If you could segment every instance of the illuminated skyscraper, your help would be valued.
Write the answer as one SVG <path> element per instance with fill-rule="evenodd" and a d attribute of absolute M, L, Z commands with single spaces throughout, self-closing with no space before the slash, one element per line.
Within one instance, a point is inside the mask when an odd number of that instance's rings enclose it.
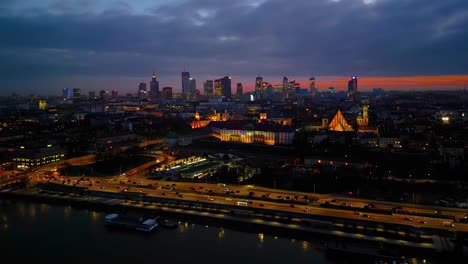
<path fill-rule="evenodd" d="M 104 100 L 108 99 L 109 95 L 109 92 L 105 90 L 101 90 L 100 93 L 100 97 L 103 101 Z"/>
<path fill-rule="evenodd" d="M 143 99 L 146 98 L 147 94 L 147 92 L 146 83 L 141 82 L 140 84 L 139 82 L 138 91 L 138 97 L 139 99 Z"/>
<path fill-rule="evenodd" d="M 255 92 L 260 92 L 262 88 L 263 78 L 264 77 L 260 77 L 260 76 L 256 78 L 255 87 Z"/>
<path fill-rule="evenodd" d="M 288 86 L 288 81 L 289 83 L 288 77 L 283 77 L 282 91 L 285 92 L 287 90 Z"/>
<path fill-rule="evenodd" d="M 352 76 L 350 80 L 348 82 L 348 92 L 356 92 L 357 90 L 357 78 L 356 76 Z"/>
<path fill-rule="evenodd" d="M 350 80 L 348 82 L 348 99 L 352 101 L 356 100 L 357 90 L 358 87 L 357 78 L 356 76 L 352 76 Z"/>
<path fill-rule="evenodd" d="M 181 73 L 182 83 L 182 92 L 183 96 L 189 95 L 190 93 L 190 82 L 189 84 L 190 73 L 188 72 L 183 72 Z"/>
<path fill-rule="evenodd" d="M 159 96 L 159 82 L 157 81 L 155 73 L 153 71 L 152 78 L 152 79 L 150 83 L 150 92 L 151 98 L 152 100 L 156 100 Z"/>
<path fill-rule="evenodd" d="M 223 90 L 222 79 L 216 79 L 214 82 L 214 95 L 217 96 L 221 96 L 219 97 L 223 96 Z"/>
<path fill-rule="evenodd" d="M 164 99 L 168 100 L 172 99 L 172 87 L 165 87 L 163 88 L 162 89 L 162 94 Z"/>
<path fill-rule="evenodd" d="M 189 80 L 189 92 L 190 93 L 186 94 L 186 99 L 195 100 L 196 98 L 196 80 L 194 78 L 190 77 Z"/>
<path fill-rule="evenodd" d="M 81 92 L 81 88 L 73 88 L 73 98 L 76 99 L 81 99 L 82 97 Z"/>
<path fill-rule="evenodd" d="M 118 97 L 118 90 L 114 89 L 113 91 L 112 89 L 112 98 L 115 99 Z"/>
<path fill-rule="evenodd" d="M 231 78 L 230 76 L 226 76 L 220 79 L 216 79 L 214 83 L 214 87 L 215 91 L 214 92 L 216 96 L 221 96 L 225 98 L 230 99 L 232 95 L 231 88 Z"/>
<path fill-rule="evenodd" d="M 71 99 L 72 95 L 72 91 L 68 88 L 63 88 L 62 97 L 62 98 L 67 100 L 70 99 Z"/>
<path fill-rule="evenodd" d="M 309 82 L 309 91 L 310 95 L 315 96 L 315 93 L 318 91 L 316 90 L 315 89 L 315 79 L 314 77 L 310 77 Z"/>
<path fill-rule="evenodd" d="M 232 95 L 231 84 L 231 76 L 225 76 L 223 79 L 223 94 L 225 97 L 226 98 L 230 99 Z"/>
<path fill-rule="evenodd" d="M 204 84 L 204 95 L 207 96 L 212 96 L 213 94 L 213 80 L 206 80 L 206 82 Z"/>
<path fill-rule="evenodd" d="M 242 83 L 237 83 L 236 96 L 238 97 L 242 95 L 243 93 L 243 88 Z"/>

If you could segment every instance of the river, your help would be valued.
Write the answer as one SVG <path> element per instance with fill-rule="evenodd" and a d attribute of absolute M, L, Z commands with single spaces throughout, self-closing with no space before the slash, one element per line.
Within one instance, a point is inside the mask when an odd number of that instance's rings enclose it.
<path fill-rule="evenodd" d="M 337 263 L 366 263 L 362 259 L 345 256 L 331 256 L 318 247 L 318 241 L 305 241 L 283 237 L 279 237 L 274 234 L 261 234 L 236 230 L 226 227 L 202 225 L 188 221 L 181 221 L 179 227 L 175 229 L 160 228 L 154 232 L 148 234 L 140 231 L 107 229 L 104 225 L 105 212 L 96 212 L 64 206 L 37 203 L 0 201 L 0 231 L 1 259 L 6 261 L 1 263 L 29 263 L 33 262 L 46 263 L 220 263 L 224 264 L 255 263 Z"/>

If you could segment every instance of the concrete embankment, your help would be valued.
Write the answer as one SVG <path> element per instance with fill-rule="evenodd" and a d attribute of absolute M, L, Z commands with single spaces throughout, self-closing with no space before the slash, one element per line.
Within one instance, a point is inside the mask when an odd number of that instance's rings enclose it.
<path fill-rule="evenodd" d="M 427 254 L 446 252 L 450 252 L 454 249 L 448 239 L 428 235 L 416 237 L 412 236 L 400 237 L 395 233 L 393 237 L 390 233 L 377 229 L 370 231 L 361 227 L 355 226 L 351 228 L 345 225 L 337 225 L 330 221 L 311 219 L 301 219 L 293 217 L 275 217 L 253 214 L 247 210 L 239 210 L 235 209 L 206 207 L 199 203 L 190 204 L 186 203 L 182 204 L 160 201 L 153 202 L 103 197 L 77 195 L 68 193 L 50 192 L 40 192 L 34 189 L 26 190 L 19 190 L 0 193 L 0 198 L 15 200 L 21 199 L 31 201 L 67 205 L 74 207 L 98 211 L 126 213 L 132 212 L 149 215 L 157 215 L 180 216 L 191 220 L 196 219 L 203 223 L 208 223 L 216 225 L 227 225 L 256 232 L 283 234 L 288 237 L 295 237 L 307 240 L 312 237 L 322 239 L 326 241 L 340 239 L 338 240 L 357 241 L 368 244 L 385 245 L 394 248 L 398 248 L 400 252 L 413 252 L 417 250 Z"/>

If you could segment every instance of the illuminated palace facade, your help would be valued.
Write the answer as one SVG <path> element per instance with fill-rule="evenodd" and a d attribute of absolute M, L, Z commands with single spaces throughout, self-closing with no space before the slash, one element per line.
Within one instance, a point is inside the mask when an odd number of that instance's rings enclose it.
<path fill-rule="evenodd" d="M 211 127 L 212 132 L 212 136 L 217 138 L 222 141 L 236 142 L 248 144 L 251 143 L 271 145 L 292 145 L 294 138 L 294 130 L 289 126 L 283 126 L 276 123 L 267 122 L 255 123 L 251 123 L 247 121 L 233 120 L 234 121 L 220 122 L 213 122 L 208 126 Z"/>

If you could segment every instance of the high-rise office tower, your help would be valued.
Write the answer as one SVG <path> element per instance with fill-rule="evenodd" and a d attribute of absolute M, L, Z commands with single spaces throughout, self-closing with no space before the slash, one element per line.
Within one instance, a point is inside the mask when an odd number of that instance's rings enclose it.
<path fill-rule="evenodd" d="M 164 99 L 168 100 L 172 99 L 172 87 L 165 87 L 163 88 L 162 89 L 162 94 Z"/>
<path fill-rule="evenodd" d="M 190 73 L 188 72 L 183 72 L 181 73 L 182 85 L 182 95 L 185 96 L 190 94 L 190 81 L 189 83 Z"/>
<path fill-rule="evenodd" d="M 189 80 L 189 85 L 190 89 L 189 87 L 190 94 L 195 95 L 196 93 L 196 80 L 192 77 L 190 77 Z"/>
<path fill-rule="evenodd" d="M 103 101 L 104 100 L 108 99 L 109 95 L 109 92 L 105 90 L 101 90 L 100 93 L 100 97 Z"/>
<path fill-rule="evenodd" d="M 316 94 L 315 79 L 316 78 L 313 77 L 309 78 L 309 93 L 311 96 L 315 96 Z"/>
<path fill-rule="evenodd" d="M 157 81 L 155 73 L 153 71 L 152 78 L 152 79 L 150 83 L 150 92 L 151 98 L 152 100 L 156 100 L 159 96 L 159 81 Z"/>
<path fill-rule="evenodd" d="M 113 91 L 112 89 L 112 98 L 115 99 L 118 97 L 118 90 L 114 89 Z"/>
<path fill-rule="evenodd" d="M 95 92 L 96 91 L 89 91 L 89 99 L 93 100 L 96 99 Z"/>
<path fill-rule="evenodd" d="M 81 92 L 81 88 L 73 88 L 72 90 L 73 98 L 76 99 L 81 99 L 82 97 Z"/>
<path fill-rule="evenodd" d="M 217 96 L 221 96 L 219 97 L 223 96 L 223 88 L 222 79 L 217 79 L 215 80 L 214 81 L 214 95 Z"/>
<path fill-rule="evenodd" d="M 141 82 L 140 84 L 139 82 L 138 91 L 138 97 L 139 99 L 143 99 L 146 98 L 147 94 L 146 83 Z"/>
<path fill-rule="evenodd" d="M 66 100 L 71 99 L 72 95 L 72 91 L 68 88 L 63 88 L 62 94 L 62 98 Z"/>
<path fill-rule="evenodd" d="M 260 92 L 262 88 L 263 78 L 264 77 L 260 77 L 260 76 L 256 78 L 255 87 L 255 92 Z"/>
<path fill-rule="evenodd" d="M 356 76 L 352 76 L 350 80 L 348 82 L 348 89 L 347 96 L 348 94 L 348 99 L 352 101 L 356 100 L 357 94 L 358 83 L 357 82 L 357 78 Z"/>
<path fill-rule="evenodd" d="M 186 96 L 186 99 L 195 100 L 197 99 L 196 92 L 196 80 L 194 78 L 190 77 L 189 80 L 189 92 Z"/>
<path fill-rule="evenodd" d="M 243 94 L 243 88 L 242 83 L 237 83 L 236 96 L 239 97 Z"/>
<path fill-rule="evenodd" d="M 231 82 L 231 76 L 227 76 L 223 77 L 223 96 L 228 99 L 230 99 L 232 97 Z"/>
<path fill-rule="evenodd" d="M 206 80 L 204 84 L 204 95 L 209 97 L 213 95 L 213 80 Z"/>
<path fill-rule="evenodd" d="M 231 90 L 231 78 L 230 76 L 226 76 L 220 79 L 216 79 L 214 83 L 214 87 L 215 91 L 214 92 L 216 96 L 221 96 L 225 98 L 230 99 L 232 95 Z"/>
<path fill-rule="evenodd" d="M 282 90 L 283 92 L 287 90 L 288 88 L 288 81 L 289 83 L 288 77 L 284 76 L 286 77 L 283 77 Z"/>
<path fill-rule="evenodd" d="M 357 90 L 358 85 L 357 82 L 357 78 L 356 76 L 352 76 L 350 80 L 348 82 L 348 92 L 356 92 Z"/>

